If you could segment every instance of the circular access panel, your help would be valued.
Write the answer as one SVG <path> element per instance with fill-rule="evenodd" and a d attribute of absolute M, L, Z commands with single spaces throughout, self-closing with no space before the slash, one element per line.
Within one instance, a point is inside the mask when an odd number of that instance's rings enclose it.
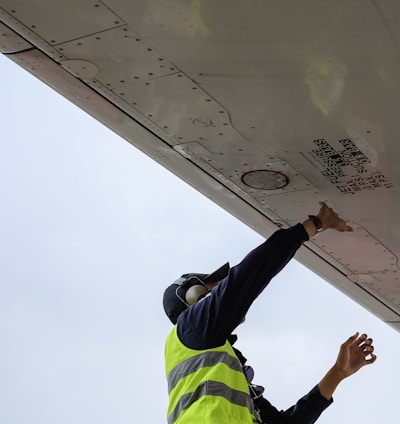
<path fill-rule="evenodd" d="M 256 189 L 263 190 L 272 190 L 281 189 L 288 185 L 289 181 L 289 178 L 281 172 L 268 170 L 255 170 L 246 173 L 242 175 L 241 179 L 243 183 L 249 187 Z"/>

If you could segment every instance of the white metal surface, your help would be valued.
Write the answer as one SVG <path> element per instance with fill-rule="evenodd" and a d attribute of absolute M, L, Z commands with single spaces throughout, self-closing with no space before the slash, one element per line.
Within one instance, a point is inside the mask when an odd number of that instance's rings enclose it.
<path fill-rule="evenodd" d="M 189 2 L 181 0 L 124 0 L 51 2 L 44 0 L 0 0 L 0 45 L 3 52 L 142 150 L 264 235 L 269 235 L 277 225 L 288 226 L 316 209 L 319 200 L 327 200 L 357 229 L 345 242 L 326 233 L 312 241 L 298 254 L 301 260 L 341 290 L 400 330 L 400 295 L 398 258 L 400 251 L 399 191 L 400 175 L 398 169 L 400 123 L 396 115 L 400 105 L 400 4 L 389 0 L 290 1 L 272 2 L 253 0 L 226 1 L 196 0 Z M 259 189 L 243 184 L 242 175 L 253 170 L 280 172 L 290 178 L 287 186 L 274 189 Z"/>

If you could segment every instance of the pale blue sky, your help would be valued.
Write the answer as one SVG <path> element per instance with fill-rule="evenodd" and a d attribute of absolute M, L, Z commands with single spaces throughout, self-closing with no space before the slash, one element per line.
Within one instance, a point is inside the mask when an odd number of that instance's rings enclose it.
<path fill-rule="evenodd" d="M 163 366 L 163 347 L 170 325 L 163 312 L 161 300 L 164 287 L 185 272 L 209 272 L 228 260 L 234 264 L 261 241 L 261 237 L 38 81 L 4 57 L 0 57 L 1 93 L 0 111 L 2 135 L 0 141 L 0 254 L 2 264 L 0 268 L 0 424 L 164 423 L 167 398 Z M 256 371 L 256 382 L 266 387 L 267 397 L 279 408 L 287 408 L 316 384 L 335 359 L 340 343 L 356 331 L 366 332 L 374 338 L 378 361 L 342 384 L 335 395 L 335 402 L 318 421 L 322 424 L 366 422 L 397 423 L 397 396 L 400 373 L 398 363 L 400 335 L 294 260 L 271 284 L 254 305 L 245 324 L 238 329 L 239 345 Z"/>

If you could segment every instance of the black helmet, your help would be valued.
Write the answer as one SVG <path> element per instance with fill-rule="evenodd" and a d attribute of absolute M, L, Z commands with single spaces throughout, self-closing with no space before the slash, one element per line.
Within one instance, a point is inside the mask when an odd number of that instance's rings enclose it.
<path fill-rule="evenodd" d="M 220 281 L 228 275 L 230 267 L 228 262 L 210 274 L 200 274 L 196 273 L 184 274 L 166 289 L 163 296 L 163 304 L 165 312 L 173 324 L 176 324 L 178 318 L 181 313 L 211 290 L 206 285 L 213 282 Z M 193 298 L 193 292 L 189 299 L 187 295 L 194 291 L 195 294 Z M 193 289 L 190 292 L 189 289 Z"/>

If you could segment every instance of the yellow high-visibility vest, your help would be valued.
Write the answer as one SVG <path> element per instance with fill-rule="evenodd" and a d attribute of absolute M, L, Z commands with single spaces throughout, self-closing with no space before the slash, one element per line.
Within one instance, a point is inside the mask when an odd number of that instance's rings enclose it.
<path fill-rule="evenodd" d="M 169 397 L 168 424 L 254 424 L 254 408 L 247 381 L 240 362 L 228 340 L 223 346 L 205 350 L 198 350 L 190 349 L 183 345 L 177 335 L 176 325 L 166 339 L 165 353 L 166 373 L 168 384 Z"/>

